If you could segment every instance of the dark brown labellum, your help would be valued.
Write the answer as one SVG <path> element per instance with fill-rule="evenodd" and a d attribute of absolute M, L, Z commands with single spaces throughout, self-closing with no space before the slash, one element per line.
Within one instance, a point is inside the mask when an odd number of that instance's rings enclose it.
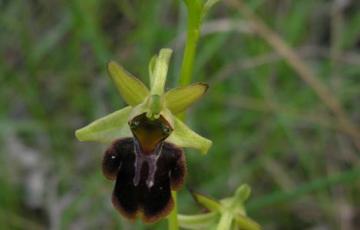
<path fill-rule="evenodd" d="M 171 189 L 176 190 L 180 188 L 183 183 L 186 172 L 186 168 L 185 157 L 182 149 L 172 144 L 165 142 L 161 142 L 161 150 L 158 155 L 147 155 L 141 154 L 139 155 L 135 153 L 136 141 L 135 137 L 116 140 L 105 153 L 102 166 L 105 177 L 111 180 L 117 179 L 115 185 L 113 192 L 112 201 L 114 205 L 121 214 L 126 217 L 133 220 L 138 217 L 142 218 L 144 222 L 151 223 L 155 222 L 168 215 L 173 207 L 173 201 L 171 195 Z M 152 159 L 151 157 L 156 158 L 156 160 Z M 142 160 L 141 164 L 137 163 Z"/>

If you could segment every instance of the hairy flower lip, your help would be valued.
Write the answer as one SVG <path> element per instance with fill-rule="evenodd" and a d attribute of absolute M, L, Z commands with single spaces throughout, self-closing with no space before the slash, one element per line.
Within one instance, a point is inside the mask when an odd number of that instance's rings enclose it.
<path fill-rule="evenodd" d="M 112 145 L 106 150 L 103 160 L 103 172 L 106 178 L 116 181 L 113 193 L 112 201 L 117 210 L 126 217 L 133 220 L 138 217 L 142 218 L 145 223 L 153 223 L 168 215 L 173 207 L 173 202 L 170 190 L 178 190 L 183 184 L 186 173 L 186 165 L 185 156 L 183 150 L 172 144 L 165 142 L 163 148 L 164 154 L 161 154 L 157 162 L 157 169 L 154 175 L 154 180 L 152 186 L 148 186 L 149 167 L 145 163 L 140 169 L 139 180 L 136 185 L 134 182 L 136 167 L 135 161 L 137 159 L 133 153 L 133 146 L 134 138 L 125 138 L 114 141 Z"/>

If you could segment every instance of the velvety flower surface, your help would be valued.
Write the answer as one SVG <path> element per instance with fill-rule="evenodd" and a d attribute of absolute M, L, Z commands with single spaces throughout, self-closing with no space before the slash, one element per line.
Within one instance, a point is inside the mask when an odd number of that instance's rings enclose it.
<path fill-rule="evenodd" d="M 116 178 L 116 182 L 112 199 L 113 203 L 120 213 L 130 219 L 135 219 L 138 215 L 146 222 L 153 222 L 165 216 L 170 212 L 174 205 L 171 196 L 171 189 L 176 190 L 183 184 L 184 178 L 186 171 L 185 160 L 184 155 L 182 150 L 172 144 L 165 142 L 162 147 L 162 151 L 157 162 L 157 170 L 155 171 L 154 179 L 151 186 L 149 186 L 149 180 L 151 172 L 150 165 L 145 163 L 140 169 L 139 179 L 135 184 L 134 180 L 136 177 L 136 165 L 137 157 L 133 152 L 134 138 L 126 138 L 115 141 L 112 145 L 106 152 L 103 161 L 103 171 L 107 178 L 112 179 Z"/>
<path fill-rule="evenodd" d="M 103 173 L 109 180 L 116 180 L 112 200 L 114 205 L 122 215 L 133 220 L 138 216 L 146 222 L 154 222 L 169 214 L 173 206 L 171 191 L 179 189 L 183 182 L 186 171 L 185 157 L 181 147 L 189 147 L 197 149 L 203 153 L 207 152 L 211 145 L 211 141 L 197 134 L 184 124 L 176 115 L 182 112 L 201 97 L 206 92 L 208 85 L 201 83 L 196 83 L 188 86 L 175 88 L 164 93 L 165 83 L 169 61 L 172 51 L 168 49 L 162 49 L 159 54 L 152 59 L 149 64 L 150 90 L 138 79 L 129 74 L 120 66 L 113 62 L 109 63 L 108 67 L 110 75 L 113 79 L 122 97 L 130 105 L 126 107 L 97 120 L 86 126 L 76 131 L 77 138 L 82 141 L 96 141 L 108 143 L 112 143 L 105 153 L 103 160 Z"/>

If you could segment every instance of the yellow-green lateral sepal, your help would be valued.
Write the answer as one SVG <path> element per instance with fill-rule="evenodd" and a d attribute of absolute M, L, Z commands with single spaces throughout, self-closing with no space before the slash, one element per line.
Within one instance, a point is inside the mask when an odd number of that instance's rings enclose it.
<path fill-rule="evenodd" d="M 204 83 L 196 83 L 187 86 L 175 88 L 170 90 L 166 92 L 165 97 L 165 102 L 167 107 L 172 113 L 177 114 L 178 114 L 184 111 L 204 95 L 208 88 L 208 85 Z"/>
<path fill-rule="evenodd" d="M 201 153 L 206 154 L 211 146 L 213 142 L 199 135 L 193 131 L 188 127 L 179 119 L 174 117 L 174 130 L 167 140 L 168 141 L 180 147 L 185 147 L 194 148 L 200 150 Z"/>
<path fill-rule="evenodd" d="M 121 66 L 117 65 L 114 61 L 110 61 L 108 65 L 108 70 L 110 75 L 114 81 L 116 85 L 118 90 L 125 101 L 128 105 L 134 106 L 141 103 L 149 94 L 149 90 L 148 89 L 140 80 L 133 76 L 129 73 Z"/>
<path fill-rule="evenodd" d="M 221 204 L 216 200 L 204 195 L 194 192 L 192 194 L 195 200 L 202 206 L 206 208 L 210 211 L 214 211 L 217 212 L 221 211 Z"/>
<path fill-rule="evenodd" d="M 131 111 L 131 107 L 129 106 L 124 108 L 99 119 L 80 129 L 76 130 L 75 134 L 79 141 L 94 141 L 106 143 L 110 143 L 117 139 L 131 136 L 131 132 L 127 122 L 128 122 L 128 118 Z"/>

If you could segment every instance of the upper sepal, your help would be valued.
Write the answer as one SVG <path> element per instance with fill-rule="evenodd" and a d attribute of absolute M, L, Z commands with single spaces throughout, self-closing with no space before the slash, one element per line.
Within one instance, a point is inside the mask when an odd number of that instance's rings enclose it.
<path fill-rule="evenodd" d="M 170 49 L 165 48 L 161 49 L 158 55 L 153 57 L 150 62 L 149 64 L 150 84 L 150 90 L 152 95 L 162 95 L 164 92 L 166 79 L 170 60 L 172 54 L 172 50 Z"/>
<path fill-rule="evenodd" d="M 117 64 L 113 61 L 110 61 L 108 65 L 108 70 L 110 75 L 114 81 L 116 85 L 118 90 L 125 101 L 128 105 L 134 106 L 140 104 L 149 95 L 149 91 L 147 87 L 137 78 L 133 76 L 129 73 L 121 66 Z"/>

